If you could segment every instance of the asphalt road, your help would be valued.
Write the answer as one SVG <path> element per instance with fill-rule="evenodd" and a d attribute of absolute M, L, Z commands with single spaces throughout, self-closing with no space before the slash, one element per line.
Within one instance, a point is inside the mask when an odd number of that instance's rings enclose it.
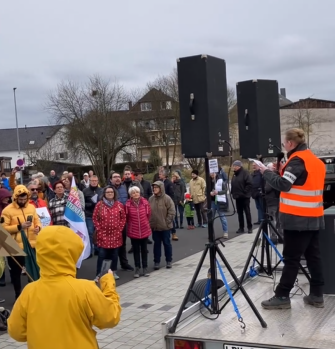
<path fill-rule="evenodd" d="M 191 255 L 203 250 L 206 243 L 208 234 L 207 229 L 199 228 L 190 231 L 184 228 L 176 231 L 180 241 L 172 241 L 173 249 L 173 262 L 176 262 Z M 5 299 L 5 303 L 0 303 L 0 305 L 10 309 L 14 302 L 14 294 L 10 279 L 8 270 L 6 270 L 6 279 L 7 285 L 4 287 L 0 287 L 0 299 Z M 90 259 L 85 261 L 84 261 L 81 268 L 78 273 L 78 277 L 93 280 L 95 277 L 96 262 L 97 256 Z M 232 216 L 233 210 L 231 203 L 230 204 L 230 211 L 227 215 L 229 234 L 229 239 L 236 237 L 236 232 L 238 228 L 237 214 Z M 133 280 L 133 272 L 128 272 L 119 270 L 118 274 L 121 278 L 117 281 L 117 285 L 121 285 L 132 280 Z M 215 219 L 214 225 L 217 238 L 222 232 L 222 227 L 219 219 Z M 148 245 L 149 255 L 148 259 L 149 265 L 149 270 L 153 270 L 153 260 L 152 245 Z M 251 210 L 253 222 L 257 222 L 257 215 L 255 205 L 252 199 Z M 129 263 L 133 266 L 134 265 L 133 256 L 132 254 L 128 254 Z M 27 281 L 25 276 L 22 276 L 22 282 L 24 286 Z M 127 248 L 127 251 L 130 247 L 130 242 Z M 162 262 L 165 260 L 162 257 Z"/>

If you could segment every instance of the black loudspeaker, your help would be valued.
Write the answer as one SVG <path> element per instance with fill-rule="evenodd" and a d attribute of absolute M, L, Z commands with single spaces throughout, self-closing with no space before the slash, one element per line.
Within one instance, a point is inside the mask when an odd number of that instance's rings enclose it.
<path fill-rule="evenodd" d="M 237 97 L 238 119 L 239 133 L 240 155 L 244 158 L 255 158 L 258 154 L 264 157 L 275 157 L 281 147 L 280 117 L 278 85 L 277 81 L 271 80 L 251 80 L 237 83 Z"/>
<path fill-rule="evenodd" d="M 206 55 L 199 55 L 197 56 L 185 57 L 177 60 L 180 114 L 180 120 L 182 153 L 185 158 L 205 158 L 209 152 L 216 157 L 229 155 L 229 147 L 223 140 L 229 141 L 229 131 L 226 74 L 226 65 L 224 60 Z"/>

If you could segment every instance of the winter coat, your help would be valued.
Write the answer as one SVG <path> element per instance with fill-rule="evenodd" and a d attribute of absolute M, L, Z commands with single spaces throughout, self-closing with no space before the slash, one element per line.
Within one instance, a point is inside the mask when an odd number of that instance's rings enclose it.
<path fill-rule="evenodd" d="M 252 184 L 250 174 L 245 169 L 241 168 L 239 170 L 235 171 L 235 172 L 232 178 L 231 185 L 231 192 L 234 199 L 241 199 L 250 198 L 251 196 L 252 188 Z"/>
<path fill-rule="evenodd" d="M 158 181 L 153 184 L 159 186 L 161 191 L 159 195 L 154 195 L 150 197 L 149 201 L 151 208 L 150 226 L 153 231 L 165 231 L 169 230 L 173 228 L 173 223 L 176 213 L 175 206 L 173 201 L 166 193 L 165 195 L 164 182 Z"/>
<path fill-rule="evenodd" d="M 93 212 L 97 202 L 102 196 L 103 189 L 99 187 L 95 187 L 89 186 L 83 190 L 83 193 L 85 201 L 85 217 L 87 217 L 91 218 L 93 214 Z M 97 195 L 97 199 L 95 204 L 92 200 L 92 199 L 96 194 Z"/>
<path fill-rule="evenodd" d="M 93 222 L 96 229 L 97 235 L 97 246 L 108 249 L 117 248 L 123 245 L 122 231 L 124 228 L 126 221 L 126 216 L 123 205 L 117 201 L 110 207 L 105 204 L 104 201 L 100 201 L 95 207 L 93 214 Z"/>
<path fill-rule="evenodd" d="M 4 189 L 11 190 L 9 183 L 9 182 L 8 178 L 2 178 L 0 179 L 3 183 L 3 187 Z"/>
<path fill-rule="evenodd" d="M 151 183 L 150 182 L 143 179 L 141 182 L 141 185 L 143 189 L 143 197 L 148 200 L 153 194 L 152 189 Z"/>
<path fill-rule="evenodd" d="M 127 219 L 127 237 L 135 239 L 141 239 L 146 238 L 150 236 L 152 232 L 150 226 L 149 221 L 151 214 L 151 208 L 149 202 L 145 199 L 142 196 L 137 204 L 131 199 L 128 200 L 125 206 L 125 210 Z"/>
<path fill-rule="evenodd" d="M 175 200 L 174 187 L 172 181 L 170 179 L 166 178 L 163 182 L 164 184 L 165 194 L 169 196 L 174 202 Z"/>
<path fill-rule="evenodd" d="M 279 209 L 279 202 L 280 192 L 272 187 L 271 186 L 268 182 L 265 182 L 265 199 L 267 207 L 278 207 Z"/>
<path fill-rule="evenodd" d="M 37 261 L 40 268 L 40 279 L 27 285 L 15 303 L 8 321 L 8 333 L 15 340 L 21 342 L 27 342 L 28 348 L 35 349 L 57 349 L 61 348 L 76 349 L 98 349 L 95 327 L 103 329 L 116 327 L 120 320 L 121 308 L 114 278 L 110 273 L 101 277 L 99 287 L 92 281 L 76 278 L 76 263 L 82 253 L 84 247 L 81 238 L 69 228 L 60 226 L 51 226 L 43 229 L 39 235 L 36 245 Z"/>
<path fill-rule="evenodd" d="M 129 191 L 129 189 L 135 186 L 139 188 L 140 190 L 140 195 L 143 196 L 144 196 L 144 192 L 143 188 L 141 184 L 138 180 L 125 180 L 124 182 L 123 180 L 123 185 L 125 185 L 127 192 L 128 197 L 126 198 L 128 199 L 130 198 Z"/>
<path fill-rule="evenodd" d="M 186 188 L 184 183 L 180 180 L 176 180 L 173 182 L 174 200 L 175 205 L 179 205 L 183 202 L 185 193 L 186 193 Z"/>
<path fill-rule="evenodd" d="M 2 201 L 7 198 L 11 198 L 12 195 L 11 194 L 7 189 L 2 188 L 1 190 L 0 188 L 0 217 L 3 210 L 7 205 L 8 207 L 8 204 L 3 204 Z"/>
<path fill-rule="evenodd" d="M 21 235 L 21 224 L 27 221 L 27 216 L 33 216 L 32 223 L 30 227 L 25 230 L 28 240 L 33 248 L 35 247 L 37 235 L 33 230 L 37 227 L 42 228 L 40 220 L 33 205 L 29 203 L 30 193 L 26 187 L 22 185 L 17 185 L 14 191 L 13 198 L 13 202 L 6 207 L 2 212 L 1 217 L 1 222 L 4 229 L 7 230 L 16 241 L 23 250 L 23 245 Z M 17 203 L 17 197 L 25 192 L 28 196 L 28 200 L 24 207 L 19 207 Z"/>
<path fill-rule="evenodd" d="M 255 170 L 251 175 L 252 185 L 252 190 L 251 195 L 253 199 L 256 199 L 261 197 L 262 190 L 263 184 L 263 177 L 260 171 L 259 170 Z"/>
<path fill-rule="evenodd" d="M 185 200 L 184 207 L 184 214 L 186 218 L 190 218 L 194 217 L 194 211 L 195 211 L 193 202 L 191 201 L 193 200 Z"/>
<path fill-rule="evenodd" d="M 114 185 L 110 184 L 110 186 L 118 192 L 118 201 L 124 205 L 125 205 L 126 201 L 127 203 L 128 198 L 128 194 L 127 187 L 123 184 L 117 187 Z"/>
<path fill-rule="evenodd" d="M 196 204 L 204 202 L 206 199 L 206 183 L 204 179 L 198 176 L 197 178 L 193 179 L 191 179 L 190 184 L 190 188 L 189 188 L 192 199 L 194 204 Z"/>
<path fill-rule="evenodd" d="M 57 176 L 53 177 L 50 176 L 48 179 L 51 185 L 52 186 L 54 186 L 52 185 L 61 179 Z"/>

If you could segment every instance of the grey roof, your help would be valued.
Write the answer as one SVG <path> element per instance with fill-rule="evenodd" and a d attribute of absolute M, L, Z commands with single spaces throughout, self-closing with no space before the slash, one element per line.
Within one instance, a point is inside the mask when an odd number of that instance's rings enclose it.
<path fill-rule="evenodd" d="M 59 125 L 55 125 L 53 126 L 43 126 L 31 127 L 19 128 L 20 147 L 22 151 L 29 149 L 38 149 L 44 145 L 50 137 L 52 137 L 63 126 Z M 17 132 L 15 127 L 11 129 L 0 129 L 0 152 L 10 151 L 14 151 L 18 150 L 17 141 Z"/>
<path fill-rule="evenodd" d="M 288 99 L 284 96 L 280 94 L 279 95 L 279 106 L 282 107 L 286 106 L 287 105 L 292 104 L 292 101 Z"/>

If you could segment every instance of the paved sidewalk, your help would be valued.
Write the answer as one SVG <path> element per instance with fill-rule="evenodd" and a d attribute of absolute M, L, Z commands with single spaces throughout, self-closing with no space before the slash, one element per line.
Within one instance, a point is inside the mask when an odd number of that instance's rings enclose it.
<path fill-rule="evenodd" d="M 162 349 L 164 344 L 162 338 L 161 323 L 175 316 L 178 310 L 202 253 L 197 253 L 174 264 L 171 270 L 163 268 L 161 270 L 153 272 L 148 278 L 141 277 L 118 287 L 117 289 L 120 295 L 122 310 L 121 320 L 118 326 L 113 329 L 98 331 L 97 336 L 100 348 L 109 349 L 121 348 L 124 349 Z M 241 273 L 252 244 L 255 234 L 245 234 L 225 242 L 226 247 L 222 249 L 224 254 L 238 276 Z M 26 344 L 13 341 L 7 334 L 0 336 L 0 349 L 27 348 Z M 209 267 L 209 260 L 207 256 L 199 278 L 205 278 Z M 228 281 L 231 280 L 230 274 L 226 274 Z"/>

